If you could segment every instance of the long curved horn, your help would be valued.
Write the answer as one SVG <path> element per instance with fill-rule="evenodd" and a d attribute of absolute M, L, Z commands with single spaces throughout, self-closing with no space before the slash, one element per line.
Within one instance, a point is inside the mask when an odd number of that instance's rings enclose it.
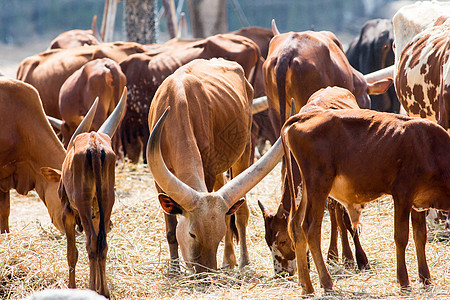
<path fill-rule="evenodd" d="M 53 127 L 59 130 L 61 130 L 62 122 L 63 121 L 56 118 L 50 116 L 46 116 L 47 119 Z"/>
<path fill-rule="evenodd" d="M 276 25 L 275 19 L 272 19 L 272 31 L 274 36 L 277 35 L 281 34 L 280 33 Z"/>
<path fill-rule="evenodd" d="M 165 120 L 170 109 L 169 105 L 154 127 L 149 138 L 147 146 L 147 152 L 146 152 L 148 164 L 154 179 L 160 187 L 166 193 L 185 210 L 191 210 L 196 207 L 197 201 L 200 197 L 200 194 L 180 180 L 173 174 L 168 169 L 164 162 L 161 152 L 160 143 L 162 130 Z"/>
<path fill-rule="evenodd" d="M 259 160 L 230 181 L 216 192 L 222 197 L 229 208 L 239 199 L 243 197 L 246 193 L 262 180 L 278 163 L 284 155 L 284 150 L 281 143 L 281 139 L 279 137 L 275 143 Z M 291 102 L 291 107 L 290 116 L 293 116 L 296 112 L 296 108 L 293 99 Z"/>
<path fill-rule="evenodd" d="M 258 98 L 253 99 L 252 110 L 252 114 L 256 114 L 265 110 L 268 109 L 268 103 L 267 96 L 263 96 Z"/>
<path fill-rule="evenodd" d="M 123 117 L 126 110 L 127 92 L 127 88 L 125 87 L 122 94 L 121 98 L 119 102 L 114 110 L 107 119 L 102 125 L 97 132 L 106 134 L 111 138 L 112 138 L 120 123 Z"/>
<path fill-rule="evenodd" d="M 79 125 L 74 133 L 71 138 L 68 144 L 68 149 L 73 142 L 76 136 L 84 132 L 88 132 L 90 128 L 98 105 L 99 99 L 97 96 L 94 102 L 82 121 Z"/>
<path fill-rule="evenodd" d="M 389 78 L 393 78 L 394 66 L 394 65 L 382 69 L 365 75 L 364 76 L 364 77 L 368 83 L 372 83 L 378 81 L 382 79 Z"/>

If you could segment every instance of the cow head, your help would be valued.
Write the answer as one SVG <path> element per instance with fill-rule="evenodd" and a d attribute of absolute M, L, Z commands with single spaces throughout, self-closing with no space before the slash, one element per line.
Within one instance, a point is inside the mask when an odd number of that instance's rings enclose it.
<path fill-rule="evenodd" d="M 279 205 L 277 212 L 273 212 L 265 207 L 262 202 L 258 201 L 259 206 L 263 214 L 265 226 L 265 239 L 271 251 L 273 260 L 275 274 L 279 274 L 285 272 L 292 276 L 295 274 L 297 268 L 296 264 L 295 253 L 292 242 L 288 234 L 287 228 L 288 224 L 288 218 L 289 212 L 284 209 L 283 204 Z"/>
<path fill-rule="evenodd" d="M 168 194 L 159 196 L 159 202 L 166 213 L 180 215 L 176 231 L 177 240 L 180 246 L 184 260 L 197 272 L 201 272 L 208 268 L 213 269 L 217 268 L 216 254 L 218 246 L 226 231 L 225 215 L 234 213 L 244 201 L 242 197 L 268 173 L 279 161 L 283 154 L 280 141 L 276 142 L 272 148 L 256 163 L 229 182 L 216 192 L 208 193 L 201 193 L 188 186 L 169 171 L 163 160 L 160 147 L 161 133 L 168 111 L 168 108 L 154 127 L 149 139 L 147 147 L 147 160 L 153 176 L 159 187 Z"/>

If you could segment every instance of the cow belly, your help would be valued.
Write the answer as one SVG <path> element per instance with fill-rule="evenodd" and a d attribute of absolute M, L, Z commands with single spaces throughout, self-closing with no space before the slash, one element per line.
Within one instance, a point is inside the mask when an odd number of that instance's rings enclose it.
<path fill-rule="evenodd" d="M 345 206 L 347 207 L 350 206 L 355 205 L 359 206 L 382 197 L 385 193 L 373 192 L 366 190 L 362 191 L 354 187 L 358 185 L 348 178 L 342 175 L 338 175 L 334 180 L 331 190 L 329 195 Z"/>

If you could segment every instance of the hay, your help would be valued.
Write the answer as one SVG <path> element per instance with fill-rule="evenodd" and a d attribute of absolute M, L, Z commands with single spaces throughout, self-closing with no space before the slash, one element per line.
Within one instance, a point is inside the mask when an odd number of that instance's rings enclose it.
<path fill-rule="evenodd" d="M 156 197 L 156 191 L 147 167 L 141 164 L 136 166 L 126 163 L 117 167 L 116 201 L 112 217 L 114 225 L 108 236 L 107 276 L 112 299 L 171 299 L 175 298 L 192 299 L 301 299 L 301 289 L 296 277 L 274 277 L 270 252 L 264 241 L 264 226 L 257 200 L 263 201 L 269 208 L 274 209 L 280 196 L 281 183 L 279 166 L 254 189 L 247 195 L 250 212 L 250 220 L 247 232 L 251 264 L 243 269 L 219 270 L 200 276 L 192 276 L 181 262 L 181 274 L 174 275 L 168 272 L 168 248 L 165 236 L 164 216 Z M 411 236 L 407 251 L 407 262 L 412 288 L 408 293 L 401 292 L 396 282 L 395 245 L 393 238 L 393 201 L 388 198 L 369 204 L 363 212 L 361 243 L 368 256 L 372 270 L 361 272 L 344 268 L 339 263 L 328 266 L 335 283 L 335 293 L 324 296 L 313 264 L 311 274 L 316 291 L 315 299 L 445 299 L 450 297 L 450 245 L 448 232 L 438 225 L 430 228 L 427 255 L 434 285 L 424 289 L 418 280 L 415 250 Z M 42 204 L 37 201 L 35 196 L 24 197 L 12 194 L 12 209 L 11 234 L 0 236 L 0 299 L 17 299 L 46 288 L 67 288 L 68 268 L 66 258 L 66 239 L 48 221 L 48 217 Z M 79 255 L 76 272 L 77 288 L 88 288 L 88 266 L 84 234 L 76 236 Z M 328 247 L 329 219 L 326 214 L 324 222 L 322 247 L 324 254 Z M 26 211 L 20 215 L 21 207 L 28 208 L 27 203 L 41 206 L 42 211 L 33 215 Z M 221 265 L 223 253 L 223 243 L 220 244 L 217 263 Z"/>

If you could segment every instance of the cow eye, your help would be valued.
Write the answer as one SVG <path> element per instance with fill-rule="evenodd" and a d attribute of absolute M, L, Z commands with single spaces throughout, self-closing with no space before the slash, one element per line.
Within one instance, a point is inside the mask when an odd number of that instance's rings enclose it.
<path fill-rule="evenodd" d="M 196 235 L 190 232 L 189 231 L 189 235 L 194 239 L 196 239 Z"/>

